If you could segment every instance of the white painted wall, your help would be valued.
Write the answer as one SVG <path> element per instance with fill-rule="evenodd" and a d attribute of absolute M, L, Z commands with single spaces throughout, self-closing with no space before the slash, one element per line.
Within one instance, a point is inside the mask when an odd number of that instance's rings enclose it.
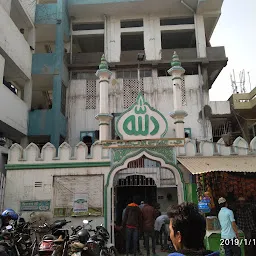
<path fill-rule="evenodd" d="M 210 101 L 209 104 L 210 108 L 211 106 L 212 112 L 215 115 L 230 114 L 231 112 L 230 106 L 230 102 L 228 101 Z"/>
<path fill-rule="evenodd" d="M 0 79 L 3 81 L 4 70 L 5 66 L 5 61 L 4 57 L 0 54 Z"/>
<path fill-rule="evenodd" d="M 80 131 L 93 131 L 99 129 L 98 123 L 95 119 L 95 117 L 99 112 L 99 86 L 97 80 L 97 106 L 95 110 L 85 110 L 86 94 L 86 80 L 71 80 L 68 101 L 68 108 L 69 118 L 68 122 L 69 132 L 69 143 L 73 146 L 77 144 L 80 140 Z M 144 78 L 144 93 L 146 101 L 164 115 L 168 122 L 169 129 L 165 137 L 175 137 L 175 127 L 173 119 L 168 114 L 174 110 L 173 101 L 173 94 L 171 77 L 150 77 L 148 78 Z M 187 105 L 183 107 L 188 114 L 184 121 L 185 121 L 184 128 L 192 128 L 192 134 L 193 138 L 203 139 L 203 132 L 201 123 L 198 119 L 201 108 L 200 101 L 199 82 L 198 75 L 192 75 L 190 76 L 185 76 L 185 81 Z M 123 84 L 123 79 L 117 79 L 117 84 L 112 86 L 112 81 L 110 81 L 109 90 L 109 113 L 122 113 L 124 110 L 123 101 L 124 103 Z M 204 91 L 205 104 L 208 104 L 209 98 L 208 93 Z M 211 126 L 208 122 L 208 134 L 211 135 Z"/>
<path fill-rule="evenodd" d="M 4 7 L 0 6 L 0 24 L 4 24 L 0 26 L 0 47 L 3 52 L 10 58 L 11 58 L 20 69 L 25 74 L 28 79 L 30 79 L 31 75 L 31 73 L 32 55 L 28 44 L 16 26 L 12 21 L 10 17 L 3 8 Z"/>
<path fill-rule="evenodd" d="M 109 167 L 78 168 L 71 168 L 52 169 L 36 170 L 38 169 L 24 170 L 12 170 L 7 172 L 6 183 L 5 197 L 4 206 L 11 208 L 18 212 L 20 211 L 20 201 L 27 200 L 51 200 L 51 212 L 49 212 L 50 217 L 53 218 L 54 202 L 54 197 L 53 176 L 79 175 L 83 175 L 102 174 L 106 176 L 109 170 Z M 103 222 L 103 218 L 101 217 L 98 218 L 94 217 L 99 225 Z M 35 182 L 42 182 L 42 187 L 35 187 Z M 78 218 L 79 219 L 74 222 L 81 225 L 82 218 Z M 28 214 L 24 213 L 23 216 L 27 219 L 30 212 Z M 72 218 L 72 223 L 74 226 L 73 220 L 77 218 Z M 105 182 L 107 177 L 104 177 Z M 56 218 L 61 220 L 61 217 Z"/>
<path fill-rule="evenodd" d="M 0 4 L 4 9 L 9 16 L 10 13 L 12 0 L 0 0 Z"/>
<path fill-rule="evenodd" d="M 37 1 L 33 0 L 16 0 L 14 1 L 19 1 L 23 7 L 23 8 L 29 17 L 32 21 L 33 23 L 35 19 L 35 12 Z"/>
<path fill-rule="evenodd" d="M 8 89 L 5 85 L 1 84 L 0 85 L 0 100 L 1 104 L 0 113 L 0 120 L 10 126 L 17 130 L 26 136 L 27 132 L 28 112 L 28 107 L 24 101 L 23 101 L 16 95 Z"/>

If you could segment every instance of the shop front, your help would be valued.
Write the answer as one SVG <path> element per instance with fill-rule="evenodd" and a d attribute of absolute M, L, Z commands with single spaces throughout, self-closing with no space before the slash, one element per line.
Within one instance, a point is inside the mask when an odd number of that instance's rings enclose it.
<path fill-rule="evenodd" d="M 179 162 L 181 163 L 196 176 L 197 190 L 198 201 L 209 197 L 210 212 L 205 213 L 207 224 L 207 228 L 205 242 L 207 249 L 214 250 L 218 250 L 220 249 L 223 254 L 223 249 L 224 243 L 221 239 L 221 231 L 217 216 L 220 209 L 218 202 L 218 198 L 223 197 L 228 201 L 228 206 L 234 213 L 236 222 L 238 218 L 239 198 L 244 198 L 246 203 L 251 209 L 256 209 L 256 186 L 255 182 L 256 176 L 256 161 L 255 156 L 251 156 L 250 156 L 207 157 L 182 158 L 178 158 Z M 242 252 L 242 255 L 245 255 L 245 247 L 249 246 L 243 232 L 238 225 L 240 238 L 240 244 Z M 256 224 L 256 210 L 252 211 L 252 222 Z M 252 244 L 256 237 L 253 229 L 251 238 Z"/>

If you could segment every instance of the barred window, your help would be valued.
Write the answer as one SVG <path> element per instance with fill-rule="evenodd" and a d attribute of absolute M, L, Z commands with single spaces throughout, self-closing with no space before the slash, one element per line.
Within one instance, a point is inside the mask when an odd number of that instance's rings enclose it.
<path fill-rule="evenodd" d="M 124 96 L 124 108 L 128 108 L 133 104 L 135 103 L 139 92 L 141 92 L 144 96 L 144 86 L 143 79 L 140 79 L 140 81 L 137 79 L 125 79 L 123 80 Z"/>
<path fill-rule="evenodd" d="M 88 109 L 96 109 L 96 80 L 87 80 L 86 83 L 86 104 L 85 108 Z"/>

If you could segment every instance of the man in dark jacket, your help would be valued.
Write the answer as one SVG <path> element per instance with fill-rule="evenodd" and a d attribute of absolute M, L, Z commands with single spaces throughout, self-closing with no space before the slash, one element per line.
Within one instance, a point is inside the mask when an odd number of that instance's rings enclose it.
<path fill-rule="evenodd" d="M 185 203 L 169 208 L 167 214 L 170 219 L 170 223 L 169 227 L 170 231 L 170 237 L 175 248 L 177 252 L 169 254 L 169 256 L 220 256 L 219 252 L 213 252 L 205 250 L 204 241 L 206 230 L 206 223 L 205 219 L 199 212 L 198 208 L 195 204 L 191 203 Z"/>
<path fill-rule="evenodd" d="M 126 208 L 124 216 L 122 225 L 126 228 L 126 256 L 128 256 L 131 245 L 132 245 L 134 256 L 136 256 L 137 251 L 137 247 L 139 231 L 141 228 L 142 218 L 142 214 L 138 204 L 137 204 L 133 202 L 133 203 L 128 204 L 127 208 Z"/>
<path fill-rule="evenodd" d="M 146 203 L 142 209 L 143 223 L 143 228 L 145 243 L 146 250 L 147 252 L 147 256 L 151 255 L 150 254 L 149 240 L 150 236 L 152 240 L 152 251 L 153 255 L 156 255 L 155 249 L 156 247 L 155 233 L 154 228 L 155 220 L 157 216 L 157 213 L 155 208 L 150 205 L 150 202 Z"/>

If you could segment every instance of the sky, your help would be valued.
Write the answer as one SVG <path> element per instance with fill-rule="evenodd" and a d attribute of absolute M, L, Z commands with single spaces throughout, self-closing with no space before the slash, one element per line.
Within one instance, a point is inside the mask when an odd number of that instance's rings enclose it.
<path fill-rule="evenodd" d="M 232 95 L 232 91 L 230 75 L 235 69 L 236 81 L 239 82 L 239 72 L 245 69 L 245 80 L 246 92 L 250 91 L 248 71 L 250 75 L 251 85 L 252 90 L 256 85 L 256 0 L 224 0 L 222 8 L 222 13 L 213 34 L 210 42 L 212 47 L 217 46 L 225 46 L 226 55 L 229 59 L 226 67 L 222 71 L 214 83 L 210 92 L 210 101 L 225 101 Z"/>

